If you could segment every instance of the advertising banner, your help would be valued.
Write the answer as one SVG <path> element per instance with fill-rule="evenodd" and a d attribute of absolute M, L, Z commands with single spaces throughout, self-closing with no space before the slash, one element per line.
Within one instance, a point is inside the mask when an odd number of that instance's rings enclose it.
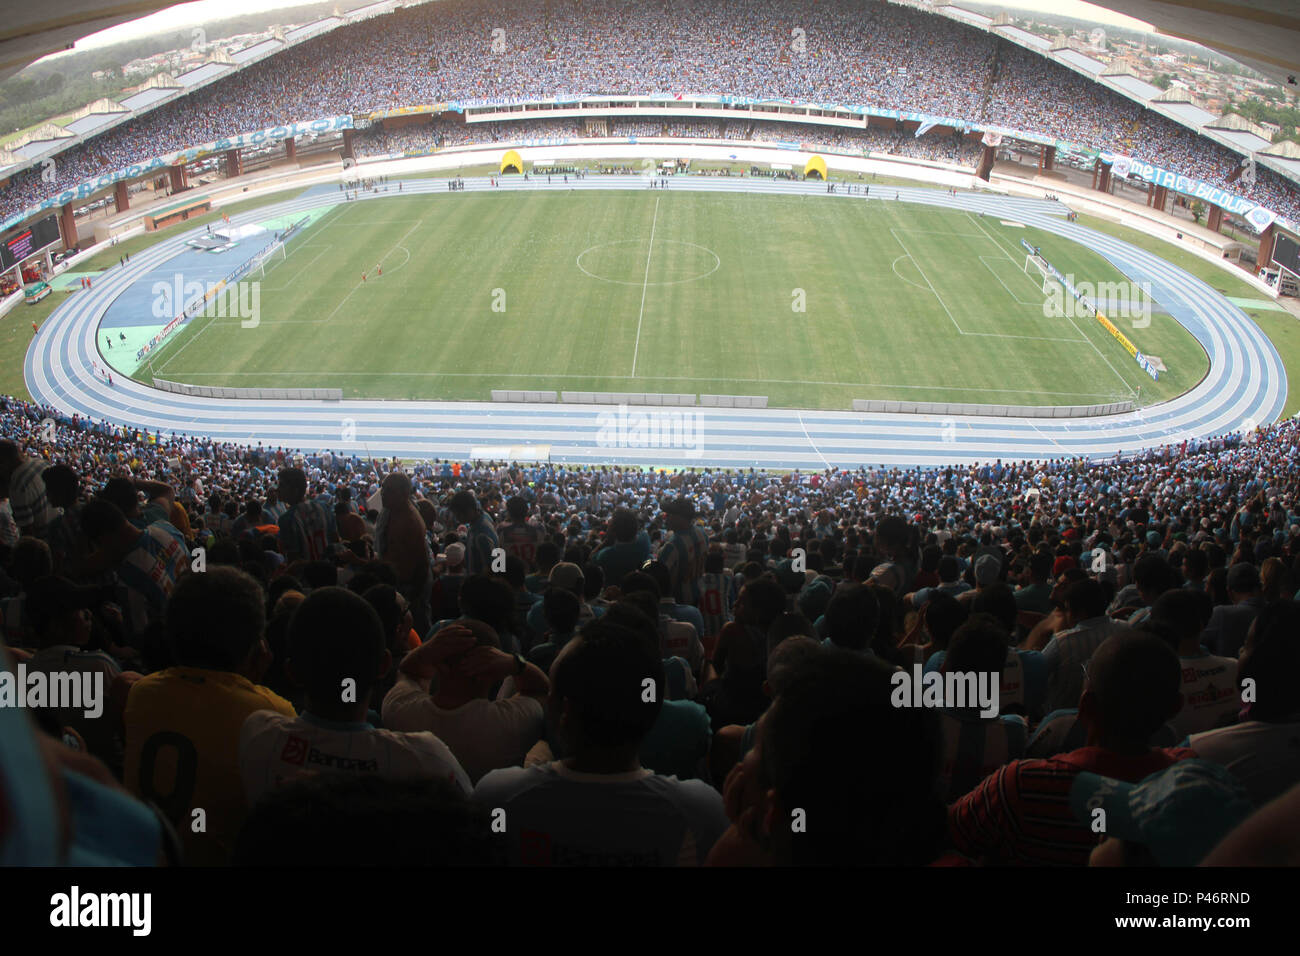
<path fill-rule="evenodd" d="M 133 180 L 156 170 L 179 164 L 185 164 L 206 155 L 244 147 L 260 145 L 310 133 L 321 133 L 353 128 L 351 115 L 345 115 L 300 122 L 222 138 L 211 142 L 155 157 L 74 185 L 7 219 L 0 226 L 1 232 L 44 210 L 80 201 L 122 180 Z"/>

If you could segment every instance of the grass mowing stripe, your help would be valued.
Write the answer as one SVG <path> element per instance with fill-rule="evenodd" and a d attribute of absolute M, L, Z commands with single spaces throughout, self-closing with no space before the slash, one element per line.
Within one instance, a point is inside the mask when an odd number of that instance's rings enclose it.
<path fill-rule="evenodd" d="M 262 296 L 261 323 L 255 330 L 220 321 L 166 365 L 169 378 L 219 383 L 226 369 L 232 384 L 269 387 L 308 384 L 311 374 L 342 388 L 347 398 L 487 401 L 492 388 L 648 391 L 767 393 L 770 406 L 846 409 L 857 397 L 945 402 L 994 399 L 1035 404 L 1090 403 L 1128 397 L 1094 349 L 1064 335 L 1081 333 L 1032 313 L 1011 274 L 992 259 L 987 236 L 961 212 L 904 203 L 839 203 L 794 196 L 662 193 L 632 190 L 408 195 L 353 203 L 302 237 L 312 248 Z M 1143 399 L 1159 401 L 1195 385 L 1208 364 L 1196 341 L 1171 319 L 1157 319 L 1151 353 L 1163 355 L 1172 370 Z M 1096 281 L 1123 278 L 1098 255 L 1074 246 L 1056 251 L 1078 276 Z M 410 254 L 410 268 L 394 268 L 356 292 L 348 281 L 396 242 Z M 793 307 L 792 289 L 805 292 L 806 308 Z M 630 377 L 625 357 L 630 344 L 636 370 Z M 501 310 L 492 306 L 495 289 L 503 291 Z"/>

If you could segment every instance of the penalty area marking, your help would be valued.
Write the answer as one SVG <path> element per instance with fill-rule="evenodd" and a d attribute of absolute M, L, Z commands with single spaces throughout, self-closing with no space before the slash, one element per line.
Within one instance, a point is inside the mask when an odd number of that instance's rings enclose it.
<path fill-rule="evenodd" d="M 932 291 L 925 286 L 907 278 L 900 273 L 897 268 L 898 263 L 905 259 L 913 262 L 914 268 L 916 265 L 910 254 L 905 254 L 896 258 L 892 263 L 891 267 L 895 274 L 903 281 L 914 287 L 926 292 Z"/>
<path fill-rule="evenodd" d="M 406 254 L 406 258 L 403 262 L 391 267 L 390 266 L 389 274 L 398 271 L 409 263 L 411 259 L 411 254 L 407 248 L 400 245 L 393 250 L 394 253 L 399 249 Z M 379 276 L 376 278 L 383 278 L 383 276 Z"/>
<path fill-rule="evenodd" d="M 995 257 L 991 257 L 980 255 L 979 258 L 982 263 L 999 283 L 1015 301 L 1021 305 L 1038 307 L 1044 304 L 1040 301 L 1025 301 L 1018 296 L 997 273 L 995 269 L 990 265 L 989 260 L 991 259 L 996 262 L 1006 261 L 1005 255 L 1000 255 Z M 1025 273 L 1018 273 L 1022 275 Z"/>
<path fill-rule="evenodd" d="M 317 254 L 304 265 L 300 267 L 298 274 L 299 276 L 306 271 L 327 252 L 333 248 L 333 244 L 326 244 Z M 292 286 L 295 280 L 292 280 L 284 286 L 278 286 L 274 288 L 263 286 L 263 291 L 276 293 L 286 291 Z M 301 252 L 306 250 L 310 246 L 301 246 L 298 251 Z"/>
<path fill-rule="evenodd" d="M 1136 397 L 1137 392 L 1128 381 L 1110 361 L 1091 338 L 1078 326 L 1073 317 L 1065 316 L 1071 325 L 1078 334 L 1093 350 L 1116 376 L 1132 396 Z M 967 211 L 968 216 L 980 231 L 985 232 L 998 250 L 1006 250 L 1000 241 L 983 226 L 979 223 L 977 219 Z M 1014 264 L 1017 264 L 1015 259 L 1007 253 L 1006 258 Z"/>

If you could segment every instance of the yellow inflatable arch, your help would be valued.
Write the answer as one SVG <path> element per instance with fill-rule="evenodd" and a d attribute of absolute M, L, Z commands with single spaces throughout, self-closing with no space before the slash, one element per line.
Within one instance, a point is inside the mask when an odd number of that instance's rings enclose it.
<path fill-rule="evenodd" d="M 815 178 L 825 181 L 827 178 L 827 166 L 825 160 L 819 155 L 812 155 L 808 161 L 804 170 L 804 179 Z"/>
<path fill-rule="evenodd" d="M 500 166 L 500 171 L 502 174 L 509 173 L 522 173 L 523 169 L 523 163 L 521 158 L 517 151 L 513 150 L 509 150 L 503 155 Z"/>

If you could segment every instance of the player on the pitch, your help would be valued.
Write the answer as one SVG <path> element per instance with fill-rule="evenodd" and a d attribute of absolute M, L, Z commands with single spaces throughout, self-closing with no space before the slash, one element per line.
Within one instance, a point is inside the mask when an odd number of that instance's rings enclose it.
<path fill-rule="evenodd" d="M 375 272 L 376 271 L 378 276 L 382 276 L 382 265 L 377 263 Z"/>

